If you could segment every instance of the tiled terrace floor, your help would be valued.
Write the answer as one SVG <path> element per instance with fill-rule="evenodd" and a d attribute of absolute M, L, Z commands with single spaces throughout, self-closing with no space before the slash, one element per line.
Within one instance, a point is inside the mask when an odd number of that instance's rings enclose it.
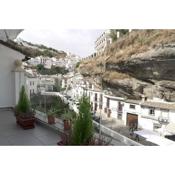
<path fill-rule="evenodd" d="M 58 141 L 60 140 L 60 136 L 54 131 L 53 130 L 39 124 L 36 124 L 36 126 L 34 129 L 24 130 L 21 128 L 16 124 L 16 120 L 14 116 L 12 111 L 2 110 L 0 110 L 0 146 L 4 145 L 11 146 L 9 145 L 20 146 L 18 145 L 25 146 L 29 146 L 36 145 L 41 146 L 45 145 L 47 146 L 51 145 L 56 146 Z"/>

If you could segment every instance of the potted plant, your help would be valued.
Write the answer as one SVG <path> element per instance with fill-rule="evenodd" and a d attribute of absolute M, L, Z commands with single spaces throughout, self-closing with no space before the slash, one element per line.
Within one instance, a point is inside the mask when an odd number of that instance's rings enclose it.
<path fill-rule="evenodd" d="M 48 124 L 55 124 L 55 117 L 54 114 L 55 116 L 55 111 L 54 107 L 51 107 L 47 114 L 48 120 Z"/>
<path fill-rule="evenodd" d="M 70 130 L 71 128 L 71 123 L 72 115 L 71 111 L 67 111 L 62 115 L 64 126 L 64 130 Z"/>
<path fill-rule="evenodd" d="M 17 106 L 15 108 L 15 112 L 16 120 L 17 124 L 18 124 L 24 129 L 30 129 L 35 127 L 34 122 L 35 124 L 35 113 L 31 108 L 30 102 L 26 93 L 25 88 L 23 85 L 20 92 L 20 94 Z"/>

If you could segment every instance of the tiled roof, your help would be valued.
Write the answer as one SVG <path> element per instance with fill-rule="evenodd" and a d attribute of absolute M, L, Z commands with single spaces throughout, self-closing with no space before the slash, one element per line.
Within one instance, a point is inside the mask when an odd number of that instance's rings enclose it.
<path fill-rule="evenodd" d="M 161 102 L 163 103 L 159 102 L 145 101 L 141 103 L 141 106 L 144 106 L 157 108 L 171 110 L 175 110 L 175 103 L 165 103 Z"/>
<path fill-rule="evenodd" d="M 136 100 L 128 99 L 126 100 L 125 101 L 125 102 L 130 103 L 136 104 L 140 104 L 142 102 L 140 100 Z"/>
<path fill-rule="evenodd" d="M 136 104 L 140 104 L 142 106 L 155 108 L 164 109 L 171 110 L 175 110 L 175 103 L 160 102 L 149 101 L 145 101 L 137 100 L 136 100 L 129 99 L 125 100 L 125 102 L 130 103 Z"/>

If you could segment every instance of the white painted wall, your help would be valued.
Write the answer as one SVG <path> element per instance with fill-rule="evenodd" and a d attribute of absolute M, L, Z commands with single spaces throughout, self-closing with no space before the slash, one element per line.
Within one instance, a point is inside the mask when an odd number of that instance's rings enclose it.
<path fill-rule="evenodd" d="M 153 120 L 149 119 L 147 119 L 140 117 L 138 121 L 138 127 L 141 128 L 151 130 L 153 131 L 153 122 L 154 124 Z"/>
<path fill-rule="evenodd" d="M 24 59 L 24 55 L 3 45 L 1 43 L 0 45 L 0 107 L 12 107 L 16 105 L 16 101 L 19 99 L 16 99 L 16 93 L 18 93 L 19 93 L 19 89 L 18 88 L 17 92 L 15 90 L 15 73 L 13 72 L 14 68 L 14 61 L 18 59 L 20 60 Z"/>
<path fill-rule="evenodd" d="M 117 118 L 118 114 L 118 101 L 114 99 L 110 99 L 110 103 L 109 107 L 111 110 L 111 115 L 110 116 L 114 118 Z"/>
<path fill-rule="evenodd" d="M 135 105 L 135 109 L 131 109 L 130 107 L 130 103 L 125 102 L 124 104 L 123 111 L 123 115 L 122 119 L 126 125 L 127 117 L 127 113 L 135 114 L 138 115 L 138 121 L 140 119 L 141 111 L 141 106 L 138 104 L 131 103 L 133 104 L 131 105 Z"/>
<path fill-rule="evenodd" d="M 170 123 L 175 123 L 175 110 L 170 110 L 169 113 L 169 119 Z"/>

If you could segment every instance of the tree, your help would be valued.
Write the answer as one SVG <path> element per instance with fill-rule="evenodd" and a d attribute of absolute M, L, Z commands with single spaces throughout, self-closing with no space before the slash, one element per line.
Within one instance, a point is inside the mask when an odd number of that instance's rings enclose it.
<path fill-rule="evenodd" d="M 93 125 L 91 111 L 91 107 L 90 102 L 88 98 L 88 97 L 83 96 L 80 100 L 79 114 L 75 120 L 74 123 L 72 137 L 72 144 L 75 145 L 87 145 L 91 142 L 93 135 Z"/>
<path fill-rule="evenodd" d="M 38 64 L 37 67 L 37 71 L 40 71 L 44 69 L 44 66 L 42 64 Z"/>
<path fill-rule="evenodd" d="M 29 112 L 30 108 L 30 102 L 26 93 L 25 88 L 23 85 L 20 92 L 18 103 L 17 106 L 17 110 L 20 112 L 25 113 Z"/>

